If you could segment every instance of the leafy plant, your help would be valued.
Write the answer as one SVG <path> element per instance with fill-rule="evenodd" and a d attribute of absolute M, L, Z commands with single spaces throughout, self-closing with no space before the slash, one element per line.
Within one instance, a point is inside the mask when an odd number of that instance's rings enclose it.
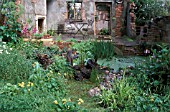
<path fill-rule="evenodd" d="M 137 112 L 144 112 L 146 111 L 151 112 L 155 111 L 153 112 L 165 112 L 170 110 L 169 107 L 170 101 L 169 103 L 170 97 L 168 94 L 164 96 L 162 96 L 158 94 L 150 94 L 143 92 L 140 93 L 142 94 L 135 96 L 135 106 L 134 106 Z"/>
<path fill-rule="evenodd" d="M 99 83 L 100 81 L 99 75 L 100 75 L 97 69 L 92 69 L 92 71 L 90 77 L 90 81 L 94 83 Z"/>
<path fill-rule="evenodd" d="M 43 37 L 43 33 L 35 33 L 34 36 L 36 39 L 41 39 Z"/>
<path fill-rule="evenodd" d="M 165 2 L 161 0 L 130 0 L 133 1 L 135 4 L 135 14 L 137 19 L 136 20 L 136 24 L 139 25 L 143 25 L 147 22 L 151 20 L 151 19 L 159 16 L 163 16 L 168 14 L 167 6 L 166 2 Z"/>
<path fill-rule="evenodd" d="M 88 41 L 77 43 L 79 42 L 75 42 L 72 46 L 73 49 L 76 49 L 77 54 L 78 52 L 79 58 L 77 60 L 77 64 L 85 65 L 83 64 L 85 64 L 85 60 L 86 61 L 89 59 L 93 59 L 94 58 L 91 52 L 91 51 L 93 47 L 92 48 L 92 43 L 89 39 Z"/>
<path fill-rule="evenodd" d="M 99 96 L 97 96 L 99 101 L 98 103 L 102 106 L 106 108 L 109 108 L 110 111 L 127 111 L 132 109 L 134 105 L 134 98 L 133 100 L 134 96 L 138 93 L 135 91 L 135 87 L 131 86 L 129 81 L 127 77 L 126 79 L 125 77 L 121 80 L 114 80 L 114 83 L 112 84 L 112 88 L 108 90 L 103 88 L 102 91 L 101 95 Z"/>
<path fill-rule="evenodd" d="M 0 27 L 0 36 L 1 34 L 0 38 L 1 38 L 5 41 L 10 42 L 8 41 L 12 41 L 16 42 L 18 37 L 18 33 L 21 32 L 21 25 L 18 21 L 19 18 L 23 11 L 23 7 L 20 5 L 15 5 L 15 2 L 8 2 L 2 5 L 2 9 L 1 11 L 2 15 L 4 15 L 6 19 L 4 22 L 5 23 L 1 26 Z M 16 10 L 17 9 L 19 10 Z"/>
<path fill-rule="evenodd" d="M 66 61 L 66 59 L 62 57 L 57 55 L 56 57 L 55 55 L 54 63 L 53 61 L 52 65 L 49 66 L 49 69 L 53 71 L 58 73 L 58 72 L 62 75 L 64 76 L 65 74 L 65 77 L 70 77 L 71 78 L 73 74 L 73 70 L 72 69 Z"/>
<path fill-rule="evenodd" d="M 92 42 L 92 47 L 91 51 L 95 59 L 96 60 L 100 58 L 104 59 L 103 58 L 109 59 L 113 57 L 114 55 L 114 44 L 110 41 L 104 42 L 106 41 L 100 40 L 99 42 L 97 41 Z"/>
<path fill-rule="evenodd" d="M 76 102 L 72 102 L 70 98 L 69 99 L 63 98 L 64 99 L 58 98 L 56 99 L 58 100 L 54 100 L 54 102 L 53 106 L 57 112 L 66 112 L 64 111 L 75 112 L 73 111 L 77 112 L 81 112 L 79 111 L 84 112 L 86 112 L 86 110 L 80 109 L 79 105 L 85 102 L 81 99 L 77 100 L 77 104 Z"/>
<path fill-rule="evenodd" d="M 47 34 L 50 34 L 50 36 L 54 36 L 55 32 L 53 30 L 49 30 L 48 29 Z"/>
<path fill-rule="evenodd" d="M 105 28 L 103 29 L 101 29 L 99 33 L 101 35 L 109 35 L 109 30 Z"/>
<path fill-rule="evenodd" d="M 151 89 L 151 91 L 158 92 L 162 91 L 164 88 L 164 87 L 168 85 L 169 77 L 168 77 L 170 69 L 169 67 L 170 65 L 170 50 L 168 46 L 160 46 L 160 45 L 158 46 L 162 49 L 159 51 L 158 51 L 155 49 L 152 50 L 154 55 L 147 59 L 146 60 L 144 63 L 141 63 L 136 66 L 136 70 L 135 68 L 132 72 L 137 75 L 134 76 L 136 76 L 138 81 L 143 89 L 147 89 L 149 86 Z"/>

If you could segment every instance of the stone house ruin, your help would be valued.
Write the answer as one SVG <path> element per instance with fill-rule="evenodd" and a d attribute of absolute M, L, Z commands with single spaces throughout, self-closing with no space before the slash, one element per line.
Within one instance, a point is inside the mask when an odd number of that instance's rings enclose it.
<path fill-rule="evenodd" d="M 87 28 L 85 27 L 89 27 L 92 29 L 91 30 L 87 32 L 90 34 L 99 35 L 103 33 L 106 35 L 109 35 L 118 37 L 122 35 L 120 31 L 121 31 L 122 25 L 122 19 L 123 4 L 122 0 L 75 0 L 75 2 L 71 2 L 74 0 L 17 0 L 19 4 L 20 2 L 25 8 L 25 12 L 22 16 L 22 22 L 25 23 L 29 21 L 32 26 L 35 25 L 38 30 L 38 32 L 45 32 L 48 30 L 56 30 L 54 31 L 60 30 L 62 34 L 63 33 L 69 30 L 70 26 L 73 26 L 75 30 L 79 30 L 78 29 L 74 27 L 70 21 L 75 22 L 85 22 L 88 23 L 83 25 L 78 25 L 79 29 L 81 27 Z M 89 22 L 87 21 L 91 21 L 90 25 L 88 24 Z M 126 2 L 126 0 L 123 1 Z"/>

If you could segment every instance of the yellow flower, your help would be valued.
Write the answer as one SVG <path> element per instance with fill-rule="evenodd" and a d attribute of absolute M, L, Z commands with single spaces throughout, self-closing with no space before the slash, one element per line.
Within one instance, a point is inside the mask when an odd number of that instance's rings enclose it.
<path fill-rule="evenodd" d="M 83 104 L 80 102 L 78 102 L 78 105 Z"/>
<path fill-rule="evenodd" d="M 30 89 L 27 90 L 30 92 Z"/>
<path fill-rule="evenodd" d="M 71 99 L 69 97 L 68 101 L 71 102 Z"/>
<path fill-rule="evenodd" d="M 35 67 L 35 65 L 37 64 L 33 63 L 32 66 Z"/>
<path fill-rule="evenodd" d="M 79 106 L 81 104 L 85 102 L 80 98 L 79 97 L 78 104 Z"/>
<path fill-rule="evenodd" d="M 55 99 L 54 104 L 56 104 L 57 106 L 58 102 L 57 99 L 56 101 Z"/>
<path fill-rule="evenodd" d="M 31 82 L 28 82 L 27 87 L 33 86 L 35 85 Z"/>
<path fill-rule="evenodd" d="M 64 72 L 64 76 L 67 76 L 66 72 L 65 74 Z"/>
<path fill-rule="evenodd" d="M 50 70 L 50 73 L 53 74 L 53 72 L 54 71 Z"/>
<path fill-rule="evenodd" d="M 63 104 L 66 104 L 67 100 L 65 98 L 63 99 L 62 100 Z"/>
<path fill-rule="evenodd" d="M 47 73 L 47 76 L 50 76 L 50 73 Z"/>
<path fill-rule="evenodd" d="M 84 103 L 84 102 L 80 97 L 78 101 Z"/>
<path fill-rule="evenodd" d="M 61 73 L 59 73 L 57 74 L 61 76 Z"/>
<path fill-rule="evenodd" d="M 149 100 L 153 102 L 154 100 L 154 98 L 152 98 Z"/>
<path fill-rule="evenodd" d="M 18 82 L 18 86 L 22 88 L 26 87 L 24 85 L 26 84 L 23 82 L 19 83 Z"/>

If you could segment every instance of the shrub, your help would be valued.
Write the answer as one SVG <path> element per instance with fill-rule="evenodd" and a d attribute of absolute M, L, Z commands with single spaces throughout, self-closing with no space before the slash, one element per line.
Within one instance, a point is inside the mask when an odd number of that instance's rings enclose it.
<path fill-rule="evenodd" d="M 12 43 L 10 46 L 14 48 L 15 49 L 16 49 L 23 55 L 27 57 L 27 59 L 35 59 L 38 53 L 39 54 L 47 54 L 50 58 L 58 53 L 58 48 L 55 46 L 48 47 L 44 46 L 43 46 L 42 42 L 33 42 L 27 41 L 29 42 L 24 42 L 23 39 L 18 39 L 18 42 L 15 44 Z"/>
<path fill-rule="evenodd" d="M 3 45 L 3 48 L 1 48 L 2 54 L 0 54 L 0 78 L 6 81 L 10 81 L 11 80 L 17 82 L 19 81 L 28 79 L 29 75 L 32 74 L 32 62 L 31 60 L 27 60 L 24 56 L 18 53 L 19 52 L 13 49 L 13 50 L 8 49 L 6 45 Z"/>
<path fill-rule="evenodd" d="M 138 64 L 134 70 L 132 70 L 133 74 L 135 74 L 136 78 L 136 79 L 142 88 L 146 90 L 146 89 L 151 88 L 152 93 L 153 92 L 157 92 L 158 93 L 163 91 L 164 87 L 168 85 L 169 79 L 168 75 L 170 74 L 170 49 L 166 46 L 160 46 L 162 50 L 158 51 L 155 49 L 154 48 L 153 53 L 154 55 L 148 58 L 145 62 Z"/>

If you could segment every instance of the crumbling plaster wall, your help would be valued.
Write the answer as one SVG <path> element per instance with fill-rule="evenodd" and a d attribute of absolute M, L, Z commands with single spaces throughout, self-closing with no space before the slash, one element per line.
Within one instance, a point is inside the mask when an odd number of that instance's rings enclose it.
<path fill-rule="evenodd" d="M 57 24 L 62 23 L 64 23 L 67 16 L 67 5 L 66 0 L 47 0 L 47 26 L 48 30 L 52 29 L 57 30 Z"/>
<path fill-rule="evenodd" d="M 38 20 L 39 18 L 43 18 L 44 20 L 43 27 L 43 31 L 46 31 L 47 28 L 46 23 L 46 17 L 47 13 L 46 4 L 46 0 L 21 0 L 21 3 L 24 7 L 24 14 L 22 16 L 22 20 L 23 24 L 28 23 L 28 21 L 30 21 L 29 25 L 32 26 L 36 26 L 37 30 L 38 28 Z"/>
<path fill-rule="evenodd" d="M 68 18 L 67 11 L 67 1 L 73 1 L 71 0 L 47 0 L 47 22 L 48 30 L 53 29 L 57 30 L 57 24 L 64 23 L 66 23 L 64 22 L 68 19 L 67 16 Z M 115 2 L 114 4 L 113 0 L 78 0 L 82 2 L 82 20 L 85 21 L 87 20 L 85 19 L 90 19 L 94 20 L 95 18 L 95 2 L 107 2 L 112 3 L 111 20 L 111 29 L 115 29 L 114 28 L 116 27 L 116 23 L 115 19 L 112 19 L 114 16 L 115 18 Z M 114 31 L 112 30 L 112 33 L 111 33 L 113 36 Z M 96 24 L 94 21 L 94 30 L 95 28 L 95 24 Z"/>

